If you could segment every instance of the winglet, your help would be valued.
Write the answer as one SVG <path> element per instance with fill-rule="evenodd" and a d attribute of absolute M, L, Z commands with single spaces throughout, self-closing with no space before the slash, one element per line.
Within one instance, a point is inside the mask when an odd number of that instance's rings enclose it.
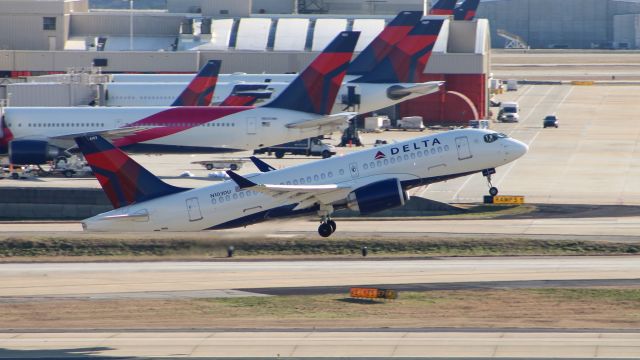
<path fill-rule="evenodd" d="M 221 65 L 221 60 L 209 60 L 196 75 L 188 85 L 170 106 L 209 106 L 213 96 Z"/>
<path fill-rule="evenodd" d="M 475 17 L 480 1 L 481 0 L 466 0 L 463 2 L 454 9 L 454 20 L 473 20 Z"/>
<path fill-rule="evenodd" d="M 250 188 L 258 185 L 245 178 L 230 170 L 226 171 L 226 172 L 229 176 L 240 188 L 241 189 Z"/>
<path fill-rule="evenodd" d="M 250 159 L 259 170 L 259 171 L 263 172 L 267 172 L 272 171 L 277 169 L 254 156 L 251 156 Z"/>

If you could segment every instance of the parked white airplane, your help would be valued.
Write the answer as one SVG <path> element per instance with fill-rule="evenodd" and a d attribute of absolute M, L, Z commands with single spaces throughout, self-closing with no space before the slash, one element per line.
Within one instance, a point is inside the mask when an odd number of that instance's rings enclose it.
<path fill-rule="evenodd" d="M 339 34 L 317 58 L 271 103 L 259 108 L 248 106 L 202 107 L 151 107 L 111 108 L 103 107 L 41 108 L 6 108 L 2 120 L 2 131 L 0 135 L 0 148 L 7 145 L 11 164 L 41 164 L 62 155 L 64 150 L 74 146 L 73 138 L 85 134 L 101 134 L 114 139 L 114 144 L 129 151 L 169 153 L 174 152 L 205 153 L 246 149 L 253 149 L 326 134 L 344 128 L 354 113 L 329 114 L 351 58 L 360 32 L 345 31 Z"/>
<path fill-rule="evenodd" d="M 337 98 L 332 109 L 332 113 L 337 113 L 350 109 L 363 113 L 371 112 L 421 96 L 437 92 L 442 82 L 436 81 L 419 83 L 419 77 L 425 67 L 444 21 L 443 19 L 420 20 L 420 12 L 402 12 L 354 60 L 349 66 L 345 82 L 341 86 Z M 183 83 L 159 83 L 137 83 L 117 82 L 118 76 L 114 75 L 114 82 L 107 85 L 105 106 L 156 106 L 169 104 Z M 214 103 L 222 102 L 239 87 L 264 86 L 272 93 L 274 99 L 287 85 L 294 74 L 266 75 L 252 74 L 228 74 L 220 76 L 232 81 L 218 83 Z M 155 79 L 165 79 L 185 75 L 159 74 Z M 264 98 L 262 103 L 269 102 L 271 98 Z"/>
<path fill-rule="evenodd" d="M 337 225 L 330 217 L 335 209 L 348 208 L 367 214 L 403 205 L 408 198 L 407 189 L 481 172 L 490 179 L 496 167 L 512 162 L 525 154 L 529 148 L 524 143 L 493 131 L 473 129 L 461 129 L 422 137 L 291 167 L 242 177 L 234 172 L 228 172 L 232 180 L 202 188 L 190 189 L 179 188 L 166 184 L 131 159 L 124 153 L 99 136 L 79 137 L 76 141 L 115 209 L 84 220 L 83 229 L 91 231 L 192 231 L 240 227 L 271 219 L 316 213 L 322 220 L 317 232 L 325 238 L 335 231 Z M 491 193 L 497 194 L 497 189 L 492 187 Z"/>

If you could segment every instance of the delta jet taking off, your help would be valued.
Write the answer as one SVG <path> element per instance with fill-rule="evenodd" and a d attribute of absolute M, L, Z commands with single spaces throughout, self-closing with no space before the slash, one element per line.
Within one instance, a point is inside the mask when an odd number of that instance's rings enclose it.
<path fill-rule="evenodd" d="M 173 152 L 206 153 L 247 149 L 253 149 L 326 134 L 344 128 L 353 113 L 330 115 L 331 108 L 346 71 L 360 32 L 345 31 L 339 34 L 315 60 L 272 102 L 263 107 L 235 106 L 218 107 L 118 108 L 6 108 L 2 120 L 2 131 L 0 135 L 0 147 L 4 145 L 8 147 L 10 162 L 14 164 L 41 164 L 64 154 L 64 149 L 71 148 L 74 138 L 80 135 L 97 134 L 112 138 L 115 145 L 133 151 L 168 153 Z"/>
<path fill-rule="evenodd" d="M 270 171 L 243 177 L 233 172 L 228 172 L 232 180 L 202 188 L 192 189 L 179 188 L 166 184 L 131 159 L 124 153 L 99 136 L 79 137 L 76 141 L 115 209 L 84 220 L 83 229 L 91 231 L 192 231 L 240 227 L 272 219 L 302 215 L 316 214 L 322 219 L 318 231 L 321 236 L 327 237 L 336 230 L 336 224 L 330 217 L 335 209 L 348 208 L 367 214 L 403 205 L 408 199 L 407 190 L 413 188 L 481 172 L 490 179 L 496 168 L 518 159 L 528 151 L 527 145 L 494 131 L 471 129 L 460 129 L 422 137 L 278 170 L 267 167 Z"/>

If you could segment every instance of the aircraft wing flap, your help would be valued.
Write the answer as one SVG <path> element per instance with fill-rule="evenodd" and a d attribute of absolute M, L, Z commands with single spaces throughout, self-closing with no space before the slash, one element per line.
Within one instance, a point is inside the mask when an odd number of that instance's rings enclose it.
<path fill-rule="evenodd" d="M 347 112 L 343 113 L 340 113 L 309 120 L 305 120 L 298 122 L 286 124 L 286 128 L 298 129 L 302 129 L 318 127 L 333 126 L 335 127 L 346 126 L 348 121 L 358 113 L 352 112 Z"/>

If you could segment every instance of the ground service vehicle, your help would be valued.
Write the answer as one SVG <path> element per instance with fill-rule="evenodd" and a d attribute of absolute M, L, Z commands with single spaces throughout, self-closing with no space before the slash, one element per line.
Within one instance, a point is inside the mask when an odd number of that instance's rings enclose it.
<path fill-rule="evenodd" d="M 498 120 L 504 122 L 519 122 L 519 106 L 517 102 L 502 102 L 500 108 L 498 116 Z"/>
<path fill-rule="evenodd" d="M 543 120 L 543 128 L 552 127 L 558 128 L 558 117 L 557 119 L 556 115 L 547 115 Z"/>
<path fill-rule="evenodd" d="M 281 158 L 288 153 L 295 155 L 318 156 L 322 156 L 322 158 L 328 158 L 336 154 L 336 148 L 332 145 L 323 143 L 319 138 L 308 138 L 305 139 L 269 147 L 262 148 L 254 150 L 254 154 L 262 154 L 266 153 L 269 155 L 275 153 L 276 158 Z"/>

